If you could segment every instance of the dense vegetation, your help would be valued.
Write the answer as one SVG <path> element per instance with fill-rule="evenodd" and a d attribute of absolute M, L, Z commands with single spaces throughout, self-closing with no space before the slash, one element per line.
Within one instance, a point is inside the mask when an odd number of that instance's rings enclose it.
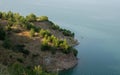
<path fill-rule="evenodd" d="M 21 64 L 17 62 L 7 67 L 4 66 L 0 64 L 0 75 L 57 75 L 57 73 L 49 73 L 45 72 L 41 66 L 40 65 L 36 66 L 33 68 L 25 67 Z"/>
<path fill-rule="evenodd" d="M 3 28 L 0 27 L 0 40 L 4 40 L 6 36 L 6 34 Z"/>
<path fill-rule="evenodd" d="M 0 12 L 0 20 L 7 21 L 7 24 L 5 25 L 0 24 L 0 40 L 3 41 L 2 46 L 7 49 L 14 50 L 12 51 L 23 53 L 23 55 L 29 55 L 31 51 L 24 49 L 25 45 L 17 44 L 18 45 L 13 45 L 9 37 L 9 36 L 11 33 L 12 32 L 19 33 L 21 31 L 29 31 L 29 34 L 31 38 L 33 38 L 37 36 L 37 37 L 41 37 L 42 41 L 41 43 L 40 50 L 45 51 L 49 51 L 53 54 L 54 54 L 58 51 L 60 51 L 66 54 L 71 53 L 71 52 L 75 55 L 73 56 L 77 56 L 77 50 L 72 47 L 68 44 L 66 39 L 60 39 L 55 36 L 48 30 L 43 29 L 39 27 L 35 26 L 33 22 L 38 22 L 49 21 L 51 23 L 51 29 L 56 30 L 57 30 L 63 33 L 64 36 L 74 37 L 74 33 L 73 33 L 69 30 L 63 29 L 61 28 L 57 25 L 56 25 L 47 19 L 49 18 L 46 16 L 37 17 L 36 15 L 32 13 L 26 16 L 27 17 L 22 16 L 18 13 L 14 13 L 10 11 L 9 12 L 5 13 L 7 12 Z M 9 70 L 9 75 L 55 75 L 53 74 L 49 74 L 44 71 L 40 66 L 36 66 L 33 70 L 33 68 L 28 68 L 21 66 L 23 65 L 17 64 L 15 63 L 14 65 L 10 66 L 9 65 L 8 72 Z M 21 63 L 23 63 L 23 60 L 18 58 L 17 60 Z"/>
<path fill-rule="evenodd" d="M 61 49 L 63 53 L 70 53 L 68 52 L 72 51 L 72 49 L 67 43 L 66 39 L 62 40 L 60 40 L 56 37 L 54 35 L 50 35 L 52 34 L 47 30 L 44 30 L 40 28 L 38 28 L 31 22 L 37 21 L 35 20 L 40 21 L 48 21 L 48 17 L 46 16 L 36 17 L 36 15 L 32 13 L 25 17 L 20 15 L 19 13 L 14 13 L 10 11 L 9 12 L 5 13 L 7 12 L 0 12 L 0 19 L 7 20 L 8 20 L 8 25 L 5 26 L 7 27 L 5 27 L 7 31 L 10 31 L 12 26 L 13 26 L 17 25 L 26 29 L 30 30 L 30 34 L 32 38 L 35 34 L 35 32 L 39 32 L 39 34 L 42 38 L 43 36 L 43 43 L 41 49 L 46 50 L 48 50 L 54 47 L 54 50 L 59 49 Z M 69 36 L 74 37 L 74 33 L 73 33 L 69 30 L 63 29 L 53 23 L 51 27 L 52 29 L 61 31 L 65 36 Z M 5 41 L 4 46 L 8 48 L 8 46 L 10 46 L 8 42 L 9 41 L 7 37 L 6 38 L 5 34 L 6 36 L 5 29 L 1 28 L 0 31 L 0 36 L 1 34 L 0 38 L 1 40 L 5 39 Z M 75 56 L 76 54 L 78 52 L 75 52 Z"/>
<path fill-rule="evenodd" d="M 52 28 L 51 26 L 52 29 L 61 31 L 65 36 L 69 36 L 74 37 L 74 33 L 73 33 L 69 30 L 63 29 L 58 26 L 59 25 L 52 24 Z"/>

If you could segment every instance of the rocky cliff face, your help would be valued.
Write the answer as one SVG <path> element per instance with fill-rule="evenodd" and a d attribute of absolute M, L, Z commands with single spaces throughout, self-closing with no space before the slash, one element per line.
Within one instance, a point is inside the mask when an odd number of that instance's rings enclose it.
<path fill-rule="evenodd" d="M 71 68 L 77 65 L 78 60 L 77 59 L 72 53 L 65 55 L 67 54 L 59 53 L 60 52 L 56 53 L 53 57 L 53 55 L 49 55 L 45 56 L 45 57 L 43 61 L 44 63 L 43 64 L 47 71 L 57 71 L 66 70 Z"/>

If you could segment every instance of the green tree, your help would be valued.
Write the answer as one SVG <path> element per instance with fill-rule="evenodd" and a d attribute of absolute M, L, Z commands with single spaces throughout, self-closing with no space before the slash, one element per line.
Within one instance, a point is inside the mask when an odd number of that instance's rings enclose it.
<path fill-rule="evenodd" d="M 41 48 L 41 50 L 45 51 L 46 50 L 50 50 L 51 48 L 52 47 L 48 44 L 48 40 L 45 38 L 43 38 Z"/>
<path fill-rule="evenodd" d="M 58 47 L 59 46 L 59 42 L 58 38 L 54 38 L 53 42 L 53 46 Z"/>
<path fill-rule="evenodd" d="M 14 13 L 14 17 L 13 15 L 14 19 L 14 21 L 17 22 L 19 22 L 21 15 L 18 13 Z"/>
<path fill-rule="evenodd" d="M 27 16 L 26 15 L 26 20 L 31 22 L 36 21 L 36 15 L 32 13 L 30 14 Z"/>
<path fill-rule="evenodd" d="M 39 35 L 43 37 L 45 37 L 45 34 L 47 36 L 51 36 L 51 33 L 47 30 L 42 29 L 39 31 Z"/>
<path fill-rule="evenodd" d="M 52 44 L 54 42 L 54 38 L 55 39 L 57 38 L 53 35 L 52 34 L 51 39 Z"/>
<path fill-rule="evenodd" d="M 9 11 L 7 14 L 8 18 L 13 18 L 13 12 Z"/>
<path fill-rule="evenodd" d="M 30 31 L 30 36 L 33 37 L 35 33 L 35 31 L 32 27 Z"/>
<path fill-rule="evenodd" d="M 34 24 L 33 23 L 25 22 L 27 23 L 23 24 L 23 27 L 28 30 L 31 30 L 31 28 L 34 28 Z"/>
<path fill-rule="evenodd" d="M 12 26 L 9 25 L 5 26 L 5 30 L 8 31 L 12 30 L 11 29 L 11 27 Z"/>
<path fill-rule="evenodd" d="M 67 41 L 68 40 L 64 39 L 63 44 L 65 50 L 67 50 L 69 46 L 68 47 Z"/>
<path fill-rule="evenodd" d="M 41 16 L 37 18 L 37 21 L 48 21 L 48 17 L 46 16 Z"/>
<path fill-rule="evenodd" d="M 73 48 L 73 50 L 72 50 L 74 54 L 74 56 L 77 56 L 78 52 L 77 50 Z"/>
<path fill-rule="evenodd" d="M 50 26 L 53 28 L 51 29 L 58 30 L 61 28 L 59 26 L 54 24 L 55 25 Z"/>
<path fill-rule="evenodd" d="M 8 18 L 6 12 L 3 12 L 2 15 L 2 19 L 3 19 L 7 20 Z"/>
<path fill-rule="evenodd" d="M 61 45 L 59 45 L 62 50 L 62 52 L 67 54 L 68 53 L 71 51 L 67 48 L 69 48 L 69 44 L 68 46 L 67 42 L 65 38 L 62 43 L 59 44 Z"/>
<path fill-rule="evenodd" d="M 45 38 L 42 39 L 42 44 L 48 44 L 48 40 Z"/>
<path fill-rule="evenodd" d="M 23 24 L 24 24 L 28 21 L 22 16 L 19 17 L 19 22 Z"/>
<path fill-rule="evenodd" d="M 47 44 L 43 44 L 42 43 L 41 48 L 42 51 L 49 50 L 51 49 L 51 46 Z"/>
<path fill-rule="evenodd" d="M 42 28 L 39 32 L 39 36 L 43 36 L 42 37 L 44 36 L 44 30 Z"/>
<path fill-rule="evenodd" d="M 47 38 L 48 42 L 50 42 L 51 44 L 52 40 L 51 36 L 48 36 L 48 40 Z"/>

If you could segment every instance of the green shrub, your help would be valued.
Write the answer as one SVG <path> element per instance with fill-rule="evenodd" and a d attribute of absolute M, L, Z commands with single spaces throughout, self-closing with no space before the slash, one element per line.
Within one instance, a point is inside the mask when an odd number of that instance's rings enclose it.
<path fill-rule="evenodd" d="M 24 29 L 25 28 L 29 30 L 32 28 L 34 28 L 34 25 L 31 23 L 27 23 L 24 25 Z"/>
<path fill-rule="evenodd" d="M 45 34 L 47 36 L 51 36 L 51 34 L 48 30 L 44 30 L 42 28 L 39 32 L 39 34 L 40 36 L 45 37 Z"/>
<path fill-rule="evenodd" d="M 57 49 L 56 47 L 51 47 L 51 49 L 50 49 L 52 54 L 55 54 Z"/>
<path fill-rule="evenodd" d="M 5 26 L 5 30 L 7 31 L 11 31 L 12 30 L 10 25 L 6 25 L 8 26 Z"/>
<path fill-rule="evenodd" d="M 72 47 L 68 48 L 73 52 L 74 56 L 77 56 L 78 52 L 75 48 Z"/>
<path fill-rule="evenodd" d="M 51 28 L 55 30 L 59 30 L 61 28 L 57 25 L 52 25 Z"/>
<path fill-rule="evenodd" d="M 43 44 L 42 43 L 41 48 L 42 51 L 49 50 L 51 49 L 51 46 L 47 44 Z"/>
<path fill-rule="evenodd" d="M 9 49 L 11 48 L 11 42 L 9 38 L 7 36 L 3 42 L 3 47 Z"/>
<path fill-rule="evenodd" d="M 37 75 L 43 75 L 43 71 L 41 66 L 39 65 L 37 66 L 35 66 L 33 70 L 36 74 Z"/>
<path fill-rule="evenodd" d="M 12 48 L 14 51 L 21 52 L 23 50 L 24 50 L 25 45 L 19 44 L 17 45 L 16 45 Z"/>
<path fill-rule="evenodd" d="M 17 62 L 18 63 L 15 63 L 9 66 L 8 69 L 8 75 L 58 75 L 55 73 L 48 73 L 44 71 L 42 67 L 38 65 L 38 66 L 33 67 L 35 68 L 27 68 L 22 65 L 21 64 Z"/>
<path fill-rule="evenodd" d="M 64 29 L 63 31 L 63 35 L 68 36 L 74 37 L 74 33 L 73 33 L 69 30 Z"/>
<path fill-rule="evenodd" d="M 35 32 L 38 32 L 42 29 L 40 27 L 34 27 Z"/>
<path fill-rule="evenodd" d="M 38 17 L 37 21 L 48 21 L 48 17 L 46 16 L 42 16 Z"/>
<path fill-rule="evenodd" d="M 25 45 L 17 44 L 19 45 L 15 45 L 12 49 L 16 52 L 20 52 L 26 55 L 29 55 L 30 53 L 30 51 L 25 49 L 24 50 Z"/>
<path fill-rule="evenodd" d="M 70 53 L 70 51 L 66 49 L 62 49 L 62 51 L 65 55 L 66 54 Z"/>
<path fill-rule="evenodd" d="M 21 58 L 17 58 L 17 61 L 21 63 L 23 63 L 23 59 Z"/>
<path fill-rule="evenodd" d="M 0 40 L 4 40 L 6 36 L 6 34 L 3 28 L 0 28 Z"/>
<path fill-rule="evenodd" d="M 13 16 L 13 12 L 10 11 L 8 12 L 7 13 L 8 20 L 10 17 L 12 20 Z"/>
<path fill-rule="evenodd" d="M 55 24 L 51 21 L 48 22 L 52 25 L 53 25 Z"/>
<path fill-rule="evenodd" d="M 26 20 L 30 22 L 36 21 L 36 15 L 32 13 L 30 14 L 27 16 L 26 15 Z"/>
<path fill-rule="evenodd" d="M 30 31 L 30 36 L 33 37 L 35 33 L 35 31 L 32 27 Z"/>
<path fill-rule="evenodd" d="M 7 13 L 6 12 L 2 12 L 2 19 L 7 20 L 8 18 Z"/>
<path fill-rule="evenodd" d="M 10 74 L 11 75 L 22 75 L 24 73 L 25 69 L 23 66 L 24 65 L 20 65 L 22 64 L 15 62 L 17 63 L 12 64 L 14 65 L 9 66 L 8 70 Z"/>
<path fill-rule="evenodd" d="M 30 54 L 30 51 L 29 50 L 25 50 L 25 49 L 21 51 L 23 54 L 28 55 Z"/>
<path fill-rule="evenodd" d="M 13 20 L 14 22 L 18 22 L 19 24 L 21 16 L 19 13 L 14 13 Z"/>
<path fill-rule="evenodd" d="M 55 30 L 58 30 L 62 32 L 64 34 L 62 35 L 74 37 L 74 33 L 73 33 L 69 30 L 63 29 L 58 26 L 59 25 L 52 24 L 51 28 Z"/>
<path fill-rule="evenodd" d="M 78 52 L 77 50 L 73 50 L 74 56 L 77 56 Z"/>

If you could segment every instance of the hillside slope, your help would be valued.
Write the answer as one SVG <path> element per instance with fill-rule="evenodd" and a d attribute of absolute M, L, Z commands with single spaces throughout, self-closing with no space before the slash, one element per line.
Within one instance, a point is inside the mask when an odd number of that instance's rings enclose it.
<path fill-rule="evenodd" d="M 76 59 L 77 54 L 77 50 L 76 50 L 72 47 L 78 44 L 77 40 L 74 39 L 74 33 L 68 30 L 60 28 L 58 25 L 56 25 L 47 19 L 49 18 L 45 17 L 47 16 L 37 17 L 33 14 L 31 14 L 25 17 L 22 16 L 17 13 L 16 13 L 9 12 L 4 15 L 0 15 L 0 64 L 7 66 L 11 65 L 17 62 L 21 64 L 26 67 L 33 67 L 37 65 L 41 65 L 45 70 L 49 72 L 54 71 L 68 69 L 74 67 L 77 63 L 77 57 Z"/>

